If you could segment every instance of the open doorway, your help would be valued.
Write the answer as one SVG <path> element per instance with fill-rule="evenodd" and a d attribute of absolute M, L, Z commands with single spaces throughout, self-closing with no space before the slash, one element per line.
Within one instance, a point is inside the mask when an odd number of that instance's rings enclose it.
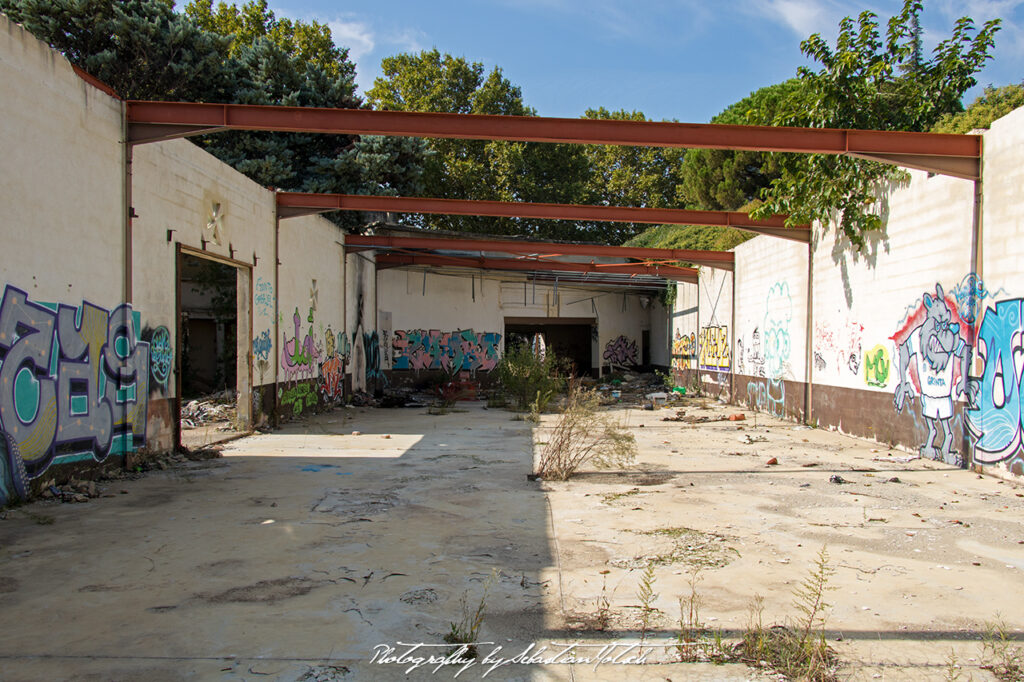
<path fill-rule="evenodd" d="M 179 350 L 178 393 L 180 408 L 180 445 L 193 449 L 230 438 L 245 430 L 249 419 L 248 400 L 249 387 L 247 347 L 249 334 L 248 299 L 243 293 L 248 290 L 249 270 L 221 259 L 206 257 L 182 250 L 179 254 L 177 286 Z"/>
<path fill-rule="evenodd" d="M 576 374 L 580 376 L 592 374 L 593 368 L 592 360 L 593 332 L 597 320 L 586 320 L 551 318 L 505 318 L 506 347 L 521 342 L 529 343 L 533 336 L 538 333 L 544 336 L 546 347 L 552 349 L 557 356 L 571 361 Z"/>

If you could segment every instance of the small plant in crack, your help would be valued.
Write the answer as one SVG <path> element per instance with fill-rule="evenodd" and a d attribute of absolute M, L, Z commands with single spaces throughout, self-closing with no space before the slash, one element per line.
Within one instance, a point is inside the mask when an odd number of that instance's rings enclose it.
<path fill-rule="evenodd" d="M 837 678 L 838 656 L 827 644 L 825 637 L 825 624 L 829 605 L 825 600 L 829 580 L 834 573 L 826 547 L 823 546 L 813 564 L 808 575 L 794 591 L 794 605 L 800 617 L 789 626 L 778 625 L 765 630 L 762 623 L 763 598 L 757 596 L 751 608 L 751 624 L 737 648 L 742 660 L 752 666 L 766 666 L 788 678 L 807 680 L 811 682 L 834 682 Z"/>
<path fill-rule="evenodd" d="M 996 678 L 1006 682 L 1024 680 L 1024 649 L 1013 645 L 1005 621 L 997 615 L 994 621 L 986 623 L 983 639 L 983 668 L 991 671 Z"/>
<path fill-rule="evenodd" d="M 478 652 L 475 646 L 486 608 L 486 602 L 490 589 L 497 580 L 498 574 L 493 568 L 491 574 L 484 583 L 482 592 L 479 602 L 474 609 L 470 604 L 468 591 L 463 592 L 460 598 L 460 606 L 461 616 L 458 622 L 451 622 L 449 631 L 443 638 L 446 643 L 460 645 L 449 651 L 450 654 L 455 654 L 465 645 L 465 655 L 472 659 L 477 658 Z"/>
<path fill-rule="evenodd" d="M 610 626 L 611 618 L 611 608 L 607 593 L 607 578 L 608 570 L 601 571 L 602 577 L 602 585 L 601 592 L 597 599 L 594 623 L 595 629 L 599 631 L 604 631 Z"/>
<path fill-rule="evenodd" d="M 640 647 L 637 655 L 642 655 L 644 642 L 651 626 L 653 617 L 656 609 L 653 605 L 659 595 L 653 592 L 656 579 L 654 565 L 650 564 L 643 572 L 638 589 L 637 597 L 640 602 Z"/>

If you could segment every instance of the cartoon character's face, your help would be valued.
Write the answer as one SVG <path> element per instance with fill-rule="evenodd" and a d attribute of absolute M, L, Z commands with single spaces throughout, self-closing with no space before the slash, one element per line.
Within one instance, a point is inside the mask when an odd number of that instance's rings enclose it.
<path fill-rule="evenodd" d="M 951 312 L 949 307 L 945 300 L 941 286 L 937 285 L 935 298 L 925 293 L 924 302 L 927 312 L 927 316 L 921 327 L 921 352 L 934 370 L 943 370 L 949 362 L 955 348 L 959 330 L 959 324 L 952 321 Z"/>

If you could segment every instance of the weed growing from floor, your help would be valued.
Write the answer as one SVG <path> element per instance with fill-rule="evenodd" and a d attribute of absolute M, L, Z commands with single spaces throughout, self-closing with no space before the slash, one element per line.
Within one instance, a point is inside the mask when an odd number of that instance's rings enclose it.
<path fill-rule="evenodd" d="M 497 579 L 497 572 L 492 570 L 491 574 L 484 583 L 480 599 L 475 609 L 470 606 L 468 590 L 460 596 L 460 604 L 461 616 L 459 622 L 450 622 L 450 630 L 443 638 L 445 642 L 458 645 L 469 645 L 465 653 L 467 657 L 474 659 L 479 655 L 475 646 L 486 608 L 486 601 L 490 590 Z M 458 647 L 451 652 L 457 651 Z"/>
<path fill-rule="evenodd" d="M 943 679 L 944 682 L 956 682 L 962 679 L 961 665 L 959 665 L 955 650 L 951 648 L 947 656 Z M 973 676 L 969 676 L 968 680 L 974 679 Z"/>
<path fill-rule="evenodd" d="M 834 573 L 826 548 L 822 547 L 808 575 L 794 591 L 794 605 L 800 617 L 789 626 L 774 626 L 766 630 L 762 622 L 763 598 L 756 597 L 752 609 L 750 626 L 737 648 L 742 659 L 750 665 L 767 667 L 792 679 L 800 679 L 812 682 L 832 682 L 838 679 L 835 672 L 838 662 L 836 654 L 826 643 L 824 629 L 829 605 L 825 600 L 829 580 Z"/>
<path fill-rule="evenodd" d="M 983 668 L 991 671 L 996 678 L 1005 682 L 1024 680 L 1024 649 L 1012 643 L 1005 621 L 997 615 L 996 620 L 986 623 L 983 639 Z"/>
<path fill-rule="evenodd" d="M 600 397 L 596 391 L 583 388 L 579 381 L 574 379 L 570 381 L 569 393 L 564 411 L 553 428 L 545 446 L 542 450 L 536 475 L 544 479 L 568 480 L 584 463 L 593 462 L 599 466 L 628 466 L 634 462 L 637 450 L 634 436 L 623 428 L 619 422 L 608 414 L 599 411 Z"/>
<path fill-rule="evenodd" d="M 607 593 L 607 575 L 609 571 L 605 570 L 601 572 L 602 576 L 602 588 L 596 604 L 596 614 L 594 620 L 595 629 L 599 631 L 604 631 L 609 627 L 611 620 L 611 612 L 610 603 Z"/>
<path fill-rule="evenodd" d="M 641 606 L 640 621 L 640 647 L 637 655 L 642 655 L 644 642 L 651 625 L 652 618 L 656 609 L 653 605 L 658 596 L 653 590 L 656 579 L 654 571 L 654 565 L 652 564 L 647 566 L 642 575 L 638 589 L 637 596 Z"/>

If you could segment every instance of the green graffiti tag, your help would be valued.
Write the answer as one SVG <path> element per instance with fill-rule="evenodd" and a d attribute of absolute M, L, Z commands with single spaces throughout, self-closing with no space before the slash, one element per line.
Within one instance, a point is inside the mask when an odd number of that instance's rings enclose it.
<path fill-rule="evenodd" d="M 886 387 L 888 382 L 891 363 L 887 349 L 883 346 L 879 345 L 864 353 L 864 380 L 867 385 L 877 387 Z"/>
<path fill-rule="evenodd" d="M 304 411 L 317 404 L 318 399 L 316 391 L 314 387 L 307 383 L 301 383 L 285 391 L 279 393 L 281 405 L 291 405 L 294 416 L 298 416 Z"/>

